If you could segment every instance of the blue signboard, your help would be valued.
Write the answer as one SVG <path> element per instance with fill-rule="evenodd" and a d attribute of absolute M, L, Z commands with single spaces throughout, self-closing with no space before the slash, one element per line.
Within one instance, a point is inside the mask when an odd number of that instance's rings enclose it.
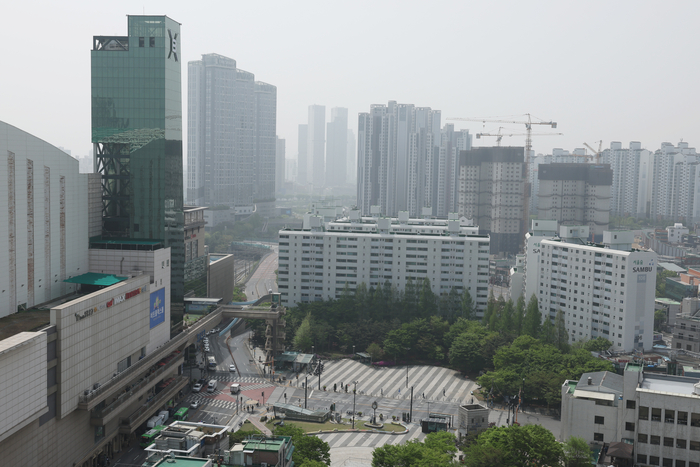
<path fill-rule="evenodd" d="M 150 294 L 150 327 L 151 329 L 160 324 L 164 322 L 165 318 L 165 288 L 162 288 Z"/>

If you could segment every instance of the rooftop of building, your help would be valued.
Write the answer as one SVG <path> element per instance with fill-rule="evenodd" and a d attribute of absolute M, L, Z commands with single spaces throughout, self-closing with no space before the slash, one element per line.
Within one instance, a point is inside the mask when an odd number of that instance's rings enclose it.
<path fill-rule="evenodd" d="M 178 456 L 166 456 L 154 464 L 152 464 L 152 467 L 160 466 L 161 467 L 203 467 L 211 464 L 211 460 L 203 458 L 184 457 Z"/>
<path fill-rule="evenodd" d="M 659 262 L 658 265 L 661 268 L 677 273 L 686 272 L 686 268 L 681 267 L 673 263 L 667 262 Z"/>
<path fill-rule="evenodd" d="M 110 286 L 128 279 L 126 276 L 117 276 L 112 274 L 108 274 L 88 272 L 75 277 L 64 280 L 64 282 L 86 285 L 103 286 Z"/>
<path fill-rule="evenodd" d="M 696 385 L 700 384 L 700 379 L 688 377 L 667 375 L 652 373 L 645 373 L 639 389 L 644 389 L 657 392 L 669 394 L 676 394 L 700 397 L 696 392 Z"/>
<path fill-rule="evenodd" d="M 576 386 L 576 390 L 595 392 L 612 393 L 618 393 L 622 392 L 624 379 L 622 376 L 612 372 L 606 371 L 604 372 L 598 372 L 584 373 L 579 380 Z"/>
<path fill-rule="evenodd" d="M 22 332 L 31 332 L 40 330 L 50 324 L 50 309 L 41 307 L 41 309 L 37 308 L 33 308 L 29 310 L 19 312 L 0 318 L 0 340 L 3 340 Z"/>
<path fill-rule="evenodd" d="M 674 300 L 669 298 L 660 297 L 656 297 L 655 300 L 657 302 L 668 305 L 680 305 L 680 302 Z"/>

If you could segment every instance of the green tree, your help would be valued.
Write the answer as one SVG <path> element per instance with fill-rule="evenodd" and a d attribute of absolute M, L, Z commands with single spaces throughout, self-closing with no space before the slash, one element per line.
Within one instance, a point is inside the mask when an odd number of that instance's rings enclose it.
<path fill-rule="evenodd" d="M 381 347 L 376 343 L 372 343 L 367 347 L 366 351 L 371 357 L 372 361 L 376 361 L 380 360 L 383 356 L 384 352 Z"/>
<path fill-rule="evenodd" d="M 564 463 L 565 467 L 590 467 L 592 463 L 591 458 L 592 452 L 588 444 L 585 439 L 578 437 L 570 437 L 564 444 L 563 448 L 564 452 Z"/>
<path fill-rule="evenodd" d="M 296 465 L 302 465 L 306 461 L 312 461 L 326 465 L 330 465 L 330 447 L 326 442 L 315 436 L 306 436 L 303 429 L 291 423 L 288 423 L 283 426 L 278 426 L 274 433 L 281 436 L 290 436 L 294 445 L 294 451 L 292 459 Z M 310 464 L 315 466 L 316 464 Z"/>
<path fill-rule="evenodd" d="M 494 295 L 492 290 L 491 290 L 488 297 L 487 306 L 482 318 L 482 324 L 488 328 L 491 321 L 491 317 L 495 314 L 497 305 Z"/>
<path fill-rule="evenodd" d="M 311 313 L 308 313 L 297 330 L 293 341 L 295 347 L 303 352 L 307 352 L 311 350 L 311 346 L 313 345 L 313 333 L 311 323 Z"/>
<path fill-rule="evenodd" d="M 415 439 L 398 445 L 387 444 L 374 450 L 372 456 L 372 467 L 426 467 L 455 465 L 454 456 L 457 450 L 455 446 L 455 437 L 450 433 L 444 432 L 428 433 L 423 443 Z"/>
<path fill-rule="evenodd" d="M 535 338 L 539 336 L 541 329 L 541 325 L 542 319 L 537 300 L 534 293 L 527 306 L 522 328 L 522 334 L 528 335 Z"/>
<path fill-rule="evenodd" d="M 554 328 L 555 337 L 554 344 L 560 351 L 564 352 L 568 352 L 569 348 L 568 340 L 569 336 L 566 327 L 564 315 L 560 308 L 557 312 L 554 324 Z"/>
<path fill-rule="evenodd" d="M 541 328 L 540 332 L 540 336 L 539 336 L 543 343 L 548 344 L 554 344 L 555 340 L 555 329 L 554 325 L 549 317 L 550 316 L 545 316 Z"/>
<path fill-rule="evenodd" d="M 662 331 L 666 322 L 666 312 L 663 310 L 655 310 L 654 315 L 654 330 L 658 332 Z"/>
<path fill-rule="evenodd" d="M 462 318 L 469 320 L 474 320 L 476 316 L 475 317 L 474 303 L 470 294 L 469 290 L 465 289 L 462 295 L 461 304 L 461 314 Z"/>
<path fill-rule="evenodd" d="M 463 373 L 468 373 L 477 372 L 484 368 L 484 360 L 481 351 L 481 337 L 475 333 L 462 333 L 454 341 L 450 349 L 449 356 L 450 365 Z"/>
<path fill-rule="evenodd" d="M 514 320 L 514 324 L 513 329 L 516 336 L 520 336 L 522 333 L 522 327 L 524 319 L 526 306 L 525 299 L 522 294 L 518 299 L 515 307 Z"/>
<path fill-rule="evenodd" d="M 240 430 L 236 432 L 229 432 L 229 446 L 233 446 L 235 444 L 241 443 L 245 439 L 251 436 L 261 435 L 260 431 L 256 430 Z"/>
<path fill-rule="evenodd" d="M 559 466 L 563 458 L 563 451 L 561 446 L 556 440 L 551 432 L 539 425 L 531 425 L 521 426 L 515 425 L 507 427 L 494 427 L 480 434 L 476 442 L 465 451 L 465 465 L 472 466 L 499 465 L 511 467 L 542 466 Z M 486 464 L 485 455 L 489 456 L 490 461 L 496 464 Z"/>
<path fill-rule="evenodd" d="M 428 317 L 434 315 L 437 308 L 437 299 L 431 288 L 430 280 L 426 277 L 422 282 L 420 288 L 418 306 L 418 312 L 420 317 Z"/>
<path fill-rule="evenodd" d="M 602 352 L 609 349 L 613 345 L 610 341 L 602 337 L 597 337 L 597 338 L 587 341 L 583 344 L 583 348 L 588 351 Z"/>
<path fill-rule="evenodd" d="M 666 297 L 666 278 L 675 277 L 678 275 L 674 272 L 669 270 L 662 270 L 657 272 L 656 279 L 656 297 Z"/>

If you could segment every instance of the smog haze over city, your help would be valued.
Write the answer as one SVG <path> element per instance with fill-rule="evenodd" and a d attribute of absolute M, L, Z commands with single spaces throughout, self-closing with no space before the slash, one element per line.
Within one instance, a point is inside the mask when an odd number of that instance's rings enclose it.
<path fill-rule="evenodd" d="M 556 146 L 571 150 L 602 139 L 606 148 L 610 141 L 641 141 L 644 147 L 657 148 L 662 141 L 697 141 L 699 94 L 693 91 L 700 80 L 700 70 L 694 59 L 700 46 L 695 34 L 699 2 L 604 1 L 582 2 L 541 1 L 449 2 L 388 1 L 208 2 L 67 2 L 31 1 L 5 3 L 0 16 L 0 37 L 4 67 L 0 77 L 0 118 L 79 156 L 88 155 L 90 144 L 90 53 L 93 35 L 124 35 L 127 15 L 167 15 L 182 24 L 182 66 L 183 116 L 187 109 L 187 62 L 200 59 L 202 54 L 215 53 L 236 59 L 238 68 L 253 71 L 257 80 L 277 85 L 277 134 L 287 140 L 287 158 L 296 158 L 297 124 L 305 123 L 309 104 L 349 108 L 349 126 L 357 133 L 357 112 L 366 112 L 370 105 L 394 100 L 441 110 L 444 124 L 451 117 L 533 116 L 558 122 L 559 136 L 533 137 L 533 150 L 548 153 Z M 456 127 L 482 132 L 524 133 L 522 126 L 454 121 Z M 505 138 L 503 145 L 524 146 L 524 135 Z M 494 138 L 474 140 L 476 146 L 494 145 Z"/>

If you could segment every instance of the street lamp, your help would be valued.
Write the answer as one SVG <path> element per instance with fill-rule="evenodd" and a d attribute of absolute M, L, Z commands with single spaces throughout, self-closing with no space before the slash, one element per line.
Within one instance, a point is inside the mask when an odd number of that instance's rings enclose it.
<path fill-rule="evenodd" d="M 355 345 L 353 345 L 353 354 L 352 358 L 354 359 L 355 355 Z"/>
<path fill-rule="evenodd" d="M 378 405 L 375 399 L 372 404 L 371 406 L 374 412 L 373 415 L 372 422 L 375 426 L 376 424 L 376 410 L 378 406 Z"/>
<path fill-rule="evenodd" d="M 355 427 L 355 423 L 356 403 L 356 389 L 358 381 L 354 381 L 353 400 L 353 412 L 352 427 L 353 431 Z"/>

